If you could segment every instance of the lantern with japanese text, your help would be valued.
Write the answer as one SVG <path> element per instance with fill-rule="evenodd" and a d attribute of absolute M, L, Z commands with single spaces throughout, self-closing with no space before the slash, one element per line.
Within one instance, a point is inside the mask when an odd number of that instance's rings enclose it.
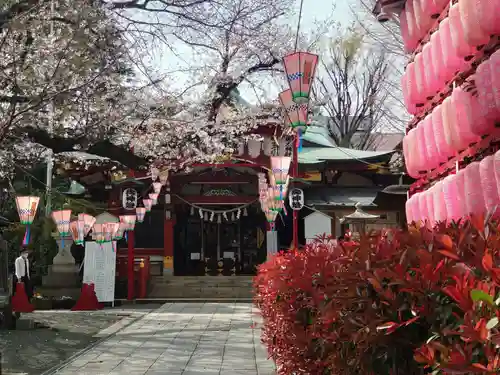
<path fill-rule="evenodd" d="M 26 230 L 23 242 L 23 245 L 27 245 L 29 243 L 30 235 L 30 226 L 33 222 L 36 213 L 40 198 L 35 196 L 17 196 L 16 199 L 16 203 L 17 209 L 21 224 L 26 225 Z"/>
<path fill-rule="evenodd" d="M 144 207 L 137 207 L 136 210 L 136 219 L 138 223 L 143 223 L 145 216 L 146 212 L 146 208 Z"/>
<path fill-rule="evenodd" d="M 318 61 L 318 57 L 317 55 L 305 52 L 296 52 L 283 57 L 283 63 L 293 99 L 296 103 L 307 103 L 310 96 L 310 92 Z"/>
<path fill-rule="evenodd" d="M 143 203 L 146 210 L 146 212 L 150 212 L 153 205 L 153 201 L 150 199 L 143 199 Z"/>
<path fill-rule="evenodd" d="M 159 194 L 157 193 L 149 193 L 149 197 L 151 200 L 153 205 L 156 205 L 158 202 L 158 198 Z"/>
<path fill-rule="evenodd" d="M 122 207 L 128 210 L 131 210 L 137 208 L 138 193 L 136 189 L 130 188 L 128 188 L 123 191 L 122 198 Z"/>
<path fill-rule="evenodd" d="M 77 245 L 83 245 L 84 243 L 85 238 L 86 234 L 85 229 L 85 225 L 84 221 L 77 219 L 78 220 L 71 221 L 70 224 L 70 232 L 74 242 Z"/>

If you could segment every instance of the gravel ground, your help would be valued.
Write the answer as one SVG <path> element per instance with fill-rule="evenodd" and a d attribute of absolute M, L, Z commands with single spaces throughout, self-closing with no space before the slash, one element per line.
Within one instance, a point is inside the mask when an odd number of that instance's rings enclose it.
<path fill-rule="evenodd" d="M 17 325 L 17 329 L 12 331 L 0 331 L 1 365 L 0 374 L 19 375 L 39 375 L 63 362 L 73 355 L 84 349 L 100 339 L 98 333 L 123 319 L 131 319 L 140 317 L 158 307 L 160 305 L 137 305 L 129 307 L 87 312 L 73 312 L 65 310 L 38 311 L 28 314 L 23 314 Z"/>

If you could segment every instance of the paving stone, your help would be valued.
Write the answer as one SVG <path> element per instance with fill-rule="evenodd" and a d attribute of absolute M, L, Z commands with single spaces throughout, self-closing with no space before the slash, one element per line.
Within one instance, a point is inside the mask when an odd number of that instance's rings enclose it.
<path fill-rule="evenodd" d="M 77 368 L 79 375 L 91 370 L 93 375 L 101 374 L 112 375 L 235 375 L 268 375 L 275 374 L 274 363 L 266 358 L 267 353 L 260 342 L 260 329 L 255 324 L 258 320 L 255 309 L 249 303 L 193 303 L 182 302 L 165 304 L 98 345 L 83 356 L 74 360 L 61 370 L 64 375 L 68 370 Z"/>

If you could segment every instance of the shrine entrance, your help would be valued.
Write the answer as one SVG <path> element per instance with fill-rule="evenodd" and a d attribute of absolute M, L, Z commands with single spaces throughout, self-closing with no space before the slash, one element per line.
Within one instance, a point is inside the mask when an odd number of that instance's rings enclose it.
<path fill-rule="evenodd" d="M 197 215 L 178 214 L 175 231 L 175 242 L 174 271 L 175 275 L 255 275 L 257 265 L 265 261 L 266 257 L 265 230 L 265 219 L 262 213 L 255 210 L 248 210 L 248 216 L 242 216 L 234 221 L 202 219 Z"/>

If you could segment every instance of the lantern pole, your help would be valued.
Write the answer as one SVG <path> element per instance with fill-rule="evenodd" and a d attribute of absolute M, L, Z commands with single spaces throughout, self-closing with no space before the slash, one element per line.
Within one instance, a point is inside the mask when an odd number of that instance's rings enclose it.
<path fill-rule="evenodd" d="M 128 280 L 128 288 L 127 299 L 130 301 L 134 299 L 134 293 L 135 285 L 134 276 L 135 256 L 134 252 L 135 242 L 135 227 L 127 233 L 127 243 L 128 247 L 127 252 L 127 264 L 128 268 L 127 272 Z M 130 169 L 130 176 L 134 178 L 135 176 L 135 171 L 132 169 Z M 134 153 L 134 146 L 129 147 L 131 152 Z"/>
<path fill-rule="evenodd" d="M 297 179 L 299 175 L 298 166 L 298 149 L 297 145 L 299 136 L 297 132 L 295 138 L 295 144 L 293 148 L 293 157 L 292 161 L 293 167 L 293 187 L 297 187 L 297 183 L 296 179 Z M 298 215 L 299 211 L 293 209 L 293 247 L 297 250 L 299 249 L 298 230 Z"/>

